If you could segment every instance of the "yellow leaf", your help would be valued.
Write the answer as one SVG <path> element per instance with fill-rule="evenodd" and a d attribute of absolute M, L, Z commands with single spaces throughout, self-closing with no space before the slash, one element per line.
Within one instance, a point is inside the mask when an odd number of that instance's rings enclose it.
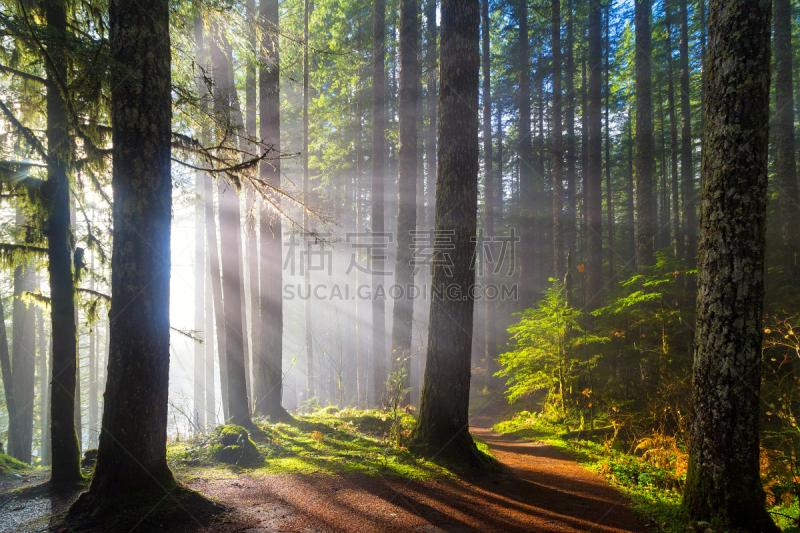
<path fill-rule="evenodd" d="M 577 268 L 578 272 L 583 273 L 585 268 L 583 264 L 581 264 L 577 266 Z"/>
<path fill-rule="evenodd" d="M 311 435 L 311 438 L 315 440 L 323 440 L 323 435 L 318 431 L 313 431 Z"/>

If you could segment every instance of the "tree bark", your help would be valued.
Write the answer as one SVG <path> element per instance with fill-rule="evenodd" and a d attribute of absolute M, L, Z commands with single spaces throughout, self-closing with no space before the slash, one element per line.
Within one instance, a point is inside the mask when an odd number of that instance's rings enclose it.
<path fill-rule="evenodd" d="M 416 439 L 431 452 L 469 462 L 477 459 L 477 450 L 468 430 L 468 411 L 474 299 L 468 292 L 475 280 L 474 270 L 470 269 L 477 223 L 478 131 L 478 103 L 480 59 L 479 46 L 480 5 L 478 0 L 441 0 L 441 90 L 439 96 L 439 161 L 436 206 L 436 231 L 452 234 L 452 271 L 450 276 L 441 265 L 433 271 L 433 285 L 457 287 L 462 298 L 432 297 L 428 345 L 428 358 L 417 426 L 415 432 Z M 436 243 L 435 250 L 442 251 L 442 243 Z"/>
<path fill-rule="evenodd" d="M 105 403 L 96 467 L 87 498 L 100 502 L 105 496 L 118 496 L 122 491 L 161 488 L 175 483 L 166 460 L 169 368 L 170 247 L 172 210 L 171 153 L 171 102 L 169 6 L 165 0 L 119 0 L 109 5 L 111 56 L 119 68 L 112 73 L 113 175 L 113 243 L 111 273 L 110 345 Z"/>
<path fill-rule="evenodd" d="M 775 85 L 776 126 L 775 139 L 776 147 L 775 172 L 780 201 L 784 282 L 787 286 L 800 281 L 800 268 L 798 264 L 798 253 L 800 253 L 800 196 L 798 190 L 796 167 L 793 84 L 792 29 L 791 3 L 787 0 L 774 0 L 774 21 Z"/>
<path fill-rule="evenodd" d="M 48 251 L 48 269 L 51 291 L 51 320 L 53 353 L 51 391 L 50 396 L 52 468 L 51 479 L 52 483 L 73 482 L 83 479 L 80 469 L 80 447 L 76 431 L 74 415 L 77 374 L 77 333 L 75 323 L 75 301 L 72 263 L 74 246 L 70 222 L 70 175 L 73 171 L 74 155 L 66 101 L 56 84 L 49 84 L 47 90 L 47 135 L 49 148 L 47 200 L 50 204 L 47 225 Z M 42 4 L 48 27 L 56 34 L 64 35 L 67 30 L 67 5 L 61 0 L 47 0 Z M 48 78 L 66 80 L 67 72 L 66 50 L 55 46 L 50 52 L 53 56 L 52 71 L 48 72 Z"/>
<path fill-rule="evenodd" d="M 586 262 L 587 304 L 589 311 L 600 306 L 602 286 L 602 173 L 602 21 L 601 0 L 590 0 L 589 6 L 588 39 L 588 135 L 588 166 L 586 170 L 585 195 L 585 203 L 587 227 L 587 258 Z"/>
<path fill-rule="evenodd" d="M 689 465 L 682 506 L 691 520 L 705 520 L 721 528 L 755 532 L 780 532 L 767 512 L 759 470 L 759 425 L 766 213 L 768 177 L 767 168 L 769 134 L 770 32 L 771 1 L 742 3 L 734 0 L 711 0 L 709 8 L 709 46 L 703 164 L 704 181 L 701 208 L 699 252 L 696 345 L 693 379 L 693 414 L 689 445 Z"/>

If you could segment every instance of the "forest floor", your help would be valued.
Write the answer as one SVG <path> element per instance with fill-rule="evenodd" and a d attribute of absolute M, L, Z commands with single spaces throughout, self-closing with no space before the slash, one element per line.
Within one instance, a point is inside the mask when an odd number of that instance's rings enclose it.
<path fill-rule="evenodd" d="M 628 500 L 600 476 L 577 464 L 563 451 L 551 445 L 491 432 L 499 408 L 488 409 L 472 419 L 471 433 L 484 442 L 500 464 L 499 470 L 478 476 L 462 475 L 403 476 L 356 472 L 330 472 L 321 467 L 301 472 L 270 472 L 269 468 L 245 471 L 225 471 L 198 468 L 176 469 L 176 475 L 185 485 L 233 509 L 231 516 L 206 528 L 190 521 L 178 529 L 182 531 L 199 531 L 263 533 L 283 531 L 298 532 L 380 532 L 384 531 L 435 532 L 446 531 L 647 532 L 648 525 L 630 510 Z M 0 476 L 0 531 L 47 531 L 52 515 L 62 511 L 77 494 L 20 494 L 11 489 L 41 482 L 44 476 L 40 473 L 19 477 Z M 134 529 L 141 531 L 161 531 L 157 524 L 145 524 Z"/>

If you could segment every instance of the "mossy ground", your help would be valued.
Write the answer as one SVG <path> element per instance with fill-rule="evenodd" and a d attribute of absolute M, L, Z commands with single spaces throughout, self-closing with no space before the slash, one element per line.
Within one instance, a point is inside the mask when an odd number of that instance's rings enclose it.
<path fill-rule="evenodd" d="M 22 474 L 30 471 L 32 467 L 12 457 L 5 454 L 0 454 L 0 475 L 17 474 Z"/>
<path fill-rule="evenodd" d="M 215 459 L 205 438 L 199 437 L 168 446 L 168 462 L 179 475 L 228 476 L 246 471 L 255 476 L 287 473 L 344 475 L 351 474 L 376 475 L 421 480 L 448 477 L 460 472 L 457 465 L 445 462 L 428 460 L 410 449 L 410 435 L 415 423 L 413 416 L 404 412 L 392 413 L 376 410 L 339 409 L 330 406 L 304 416 L 297 416 L 293 424 L 256 422 L 264 434 L 254 443 L 263 457 L 263 463 L 258 465 L 240 465 L 223 464 Z M 478 443 L 479 450 L 489 452 L 485 443 Z"/>
<path fill-rule="evenodd" d="M 547 443 L 564 451 L 580 464 L 602 475 L 614 486 L 630 498 L 632 509 L 661 531 L 668 533 L 685 532 L 688 525 L 680 510 L 685 473 L 671 466 L 661 468 L 645 460 L 641 453 L 636 453 L 633 446 L 602 436 L 586 439 L 575 438 L 575 431 L 547 418 L 523 411 L 510 419 L 497 424 L 491 429 L 495 432 Z M 800 529 L 793 527 L 800 512 L 795 498 L 790 504 L 774 506 L 770 511 L 775 521 L 785 532 L 800 533 Z"/>

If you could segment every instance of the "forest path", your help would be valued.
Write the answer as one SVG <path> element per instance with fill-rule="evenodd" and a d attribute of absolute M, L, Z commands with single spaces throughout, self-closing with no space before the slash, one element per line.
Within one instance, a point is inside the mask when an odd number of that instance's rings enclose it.
<path fill-rule="evenodd" d="M 188 521 L 178 531 L 197 531 L 261 533 L 284 532 L 545 532 L 620 532 L 645 533 L 649 529 L 628 507 L 626 498 L 598 475 L 583 468 L 555 447 L 495 433 L 489 429 L 493 418 L 487 413 L 472 419 L 471 432 L 486 442 L 501 465 L 500 471 L 484 476 L 420 481 L 360 475 L 349 476 L 266 474 L 262 471 L 253 474 L 227 475 L 199 470 L 177 474 L 183 483 L 235 509 L 233 519 L 203 529 Z M 71 498 L 56 501 L 43 497 L 11 501 L 0 513 L 0 531 L 45 531 L 49 522 L 41 519 L 66 507 Z M 0 488 L 0 495 L 14 486 L 27 485 L 32 479 Z"/>
<path fill-rule="evenodd" d="M 317 476 L 271 475 L 255 478 L 248 476 L 225 480 L 205 479 L 186 480 L 189 486 L 238 509 L 244 521 L 253 524 L 245 529 L 248 533 L 262 533 L 282 531 L 314 532 L 489 532 L 620 532 L 645 533 L 649 528 L 628 507 L 627 499 L 598 475 L 585 469 L 553 446 L 497 434 L 489 429 L 493 416 L 488 412 L 473 419 L 472 432 L 488 444 L 493 454 L 502 465 L 499 472 L 476 478 L 418 481 L 401 480 L 374 476 Z"/>

